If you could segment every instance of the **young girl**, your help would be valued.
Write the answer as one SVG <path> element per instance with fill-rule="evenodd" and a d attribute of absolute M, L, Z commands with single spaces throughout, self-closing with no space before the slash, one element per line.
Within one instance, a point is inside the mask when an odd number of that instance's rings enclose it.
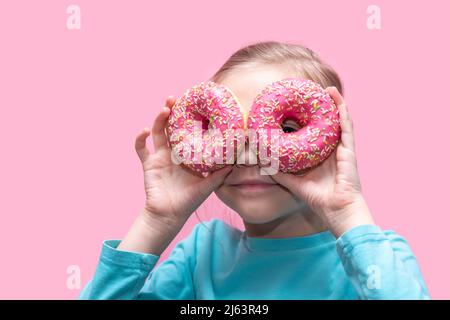
<path fill-rule="evenodd" d="M 136 137 L 135 147 L 143 166 L 147 202 L 123 241 L 113 240 L 104 242 L 95 275 L 81 293 L 80 299 L 429 299 L 429 295 L 416 260 L 405 239 L 391 231 L 382 231 L 375 223 L 362 194 L 357 168 L 352 122 L 342 95 L 342 86 L 338 75 L 313 52 L 303 46 L 274 42 L 264 42 L 245 47 L 233 54 L 211 80 L 225 85 L 232 90 L 244 108 L 249 108 L 255 96 L 268 84 L 289 77 L 303 77 L 316 81 L 324 87 L 339 107 L 342 133 L 338 147 L 326 161 L 302 176 L 280 173 L 273 175 L 260 175 L 259 165 L 249 165 L 249 152 L 238 156 L 246 158 L 243 165 L 230 165 L 205 177 L 198 175 L 182 166 L 173 164 L 165 128 L 175 98 L 169 97 L 150 130 L 146 128 Z M 246 231 L 237 230 L 217 219 L 195 226 L 189 237 L 177 244 L 168 259 L 155 267 L 160 255 L 181 229 L 189 217 L 212 192 L 242 217 Z M 283 131 L 298 130 L 298 125 L 291 120 L 284 124 Z M 151 154 L 146 146 L 146 140 L 151 134 L 155 151 Z"/>

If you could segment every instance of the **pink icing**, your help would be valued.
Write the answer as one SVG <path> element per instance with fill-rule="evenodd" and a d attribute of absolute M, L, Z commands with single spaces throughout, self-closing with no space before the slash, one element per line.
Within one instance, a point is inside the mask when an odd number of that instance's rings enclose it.
<path fill-rule="evenodd" d="M 279 157 L 279 170 L 283 172 L 296 173 L 303 172 L 318 165 L 328 157 L 337 146 L 341 135 L 338 109 L 329 95 L 320 85 L 312 81 L 298 78 L 288 78 L 273 83 L 264 88 L 254 100 L 247 121 L 247 128 L 256 131 L 258 135 L 265 132 L 270 136 L 269 128 L 280 136 L 278 153 Z M 182 159 L 186 157 L 194 161 L 183 161 L 185 165 L 198 172 L 208 172 L 216 170 L 226 165 L 235 163 L 237 150 L 241 150 L 245 140 L 245 122 L 238 103 L 231 91 L 222 85 L 210 81 L 201 83 L 193 87 L 177 100 L 171 111 L 168 129 L 171 146 L 177 156 Z M 295 120 L 302 128 L 289 134 L 282 131 L 282 124 L 285 119 Z M 201 121 L 202 125 L 195 130 L 194 120 Z M 271 145 L 267 145 L 268 156 L 272 154 Z M 195 140 L 195 132 L 201 133 L 200 139 Z M 232 147 L 226 145 L 228 140 L 232 142 Z M 258 148 L 264 147 L 256 141 Z M 217 129 L 221 134 L 216 137 Z"/>
<path fill-rule="evenodd" d="M 238 103 L 229 89 L 223 85 L 210 81 L 201 83 L 186 91 L 184 95 L 177 100 L 172 108 L 169 120 L 168 132 L 172 147 L 181 159 L 192 159 L 182 163 L 194 170 L 202 173 L 216 170 L 223 167 L 228 163 L 234 163 L 237 150 L 243 143 L 244 131 L 244 121 Z M 201 121 L 203 125 L 195 131 L 195 124 L 194 120 Z M 232 146 L 227 148 L 227 139 L 232 142 Z M 201 132 L 201 136 L 195 136 L 195 132 Z M 242 129 L 241 132 L 235 129 Z"/>
<path fill-rule="evenodd" d="M 298 78 L 287 78 L 273 83 L 266 87 L 262 91 L 254 100 L 248 120 L 248 127 L 260 132 L 267 129 L 277 129 L 280 136 L 279 157 L 281 172 L 296 173 L 301 172 L 316 166 L 326 159 L 336 147 L 340 138 L 340 130 L 338 109 L 329 95 L 320 85 L 312 81 Z M 295 120 L 301 127 L 298 131 L 288 133 L 283 132 L 282 124 L 285 119 Z M 270 144 L 268 154 L 271 155 Z"/>

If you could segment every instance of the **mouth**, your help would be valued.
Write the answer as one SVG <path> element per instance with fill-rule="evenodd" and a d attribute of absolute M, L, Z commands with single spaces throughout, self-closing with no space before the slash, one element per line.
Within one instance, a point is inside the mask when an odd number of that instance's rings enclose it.
<path fill-rule="evenodd" d="M 237 183 L 229 184 L 229 186 L 241 191 L 250 192 L 263 192 L 268 191 L 277 186 L 278 184 L 270 182 L 259 180 L 244 180 Z"/>

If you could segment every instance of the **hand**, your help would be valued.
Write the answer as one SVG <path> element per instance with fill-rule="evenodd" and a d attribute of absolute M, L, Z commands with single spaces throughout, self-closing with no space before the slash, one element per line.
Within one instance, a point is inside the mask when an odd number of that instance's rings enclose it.
<path fill-rule="evenodd" d="M 203 175 L 196 173 L 182 165 L 173 163 L 171 157 L 171 149 L 169 145 L 166 130 L 167 122 L 171 109 L 175 102 L 174 97 L 168 97 L 166 105 L 156 118 L 151 131 L 147 127 L 136 137 L 135 147 L 142 164 L 144 172 L 144 181 L 146 197 L 145 210 L 143 210 L 153 217 L 171 222 L 185 222 L 189 217 L 198 207 L 216 188 L 222 184 L 225 177 L 231 170 L 232 166 L 228 166 L 205 177 Z M 151 155 L 146 146 L 146 139 L 151 134 L 153 138 L 154 152 Z"/>
<path fill-rule="evenodd" d="M 322 164 L 301 176 L 279 172 L 273 176 L 274 180 L 287 188 L 295 195 L 304 201 L 327 225 L 337 238 L 346 231 L 357 225 L 374 223 L 368 208 L 362 195 L 360 181 L 357 169 L 353 128 L 353 124 L 346 105 L 338 90 L 334 87 L 329 87 L 325 89 L 334 100 L 339 109 L 341 130 L 342 128 L 341 139 L 336 149 Z"/>

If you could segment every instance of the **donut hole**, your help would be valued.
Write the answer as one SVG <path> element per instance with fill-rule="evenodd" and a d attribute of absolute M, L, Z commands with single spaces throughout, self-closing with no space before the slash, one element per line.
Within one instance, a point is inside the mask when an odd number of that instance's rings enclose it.
<path fill-rule="evenodd" d="M 210 125 L 210 121 L 206 120 L 202 120 L 202 129 L 203 131 L 207 131 L 208 130 Z"/>
<path fill-rule="evenodd" d="M 282 130 L 286 133 L 290 133 L 295 132 L 299 130 L 303 127 L 299 122 L 298 120 L 291 118 L 286 118 L 282 121 L 281 126 Z"/>
<path fill-rule="evenodd" d="M 206 131 L 208 130 L 210 125 L 210 121 L 204 117 L 200 115 L 198 115 L 194 117 L 194 120 L 197 121 L 201 122 L 202 127 L 202 131 Z"/>

